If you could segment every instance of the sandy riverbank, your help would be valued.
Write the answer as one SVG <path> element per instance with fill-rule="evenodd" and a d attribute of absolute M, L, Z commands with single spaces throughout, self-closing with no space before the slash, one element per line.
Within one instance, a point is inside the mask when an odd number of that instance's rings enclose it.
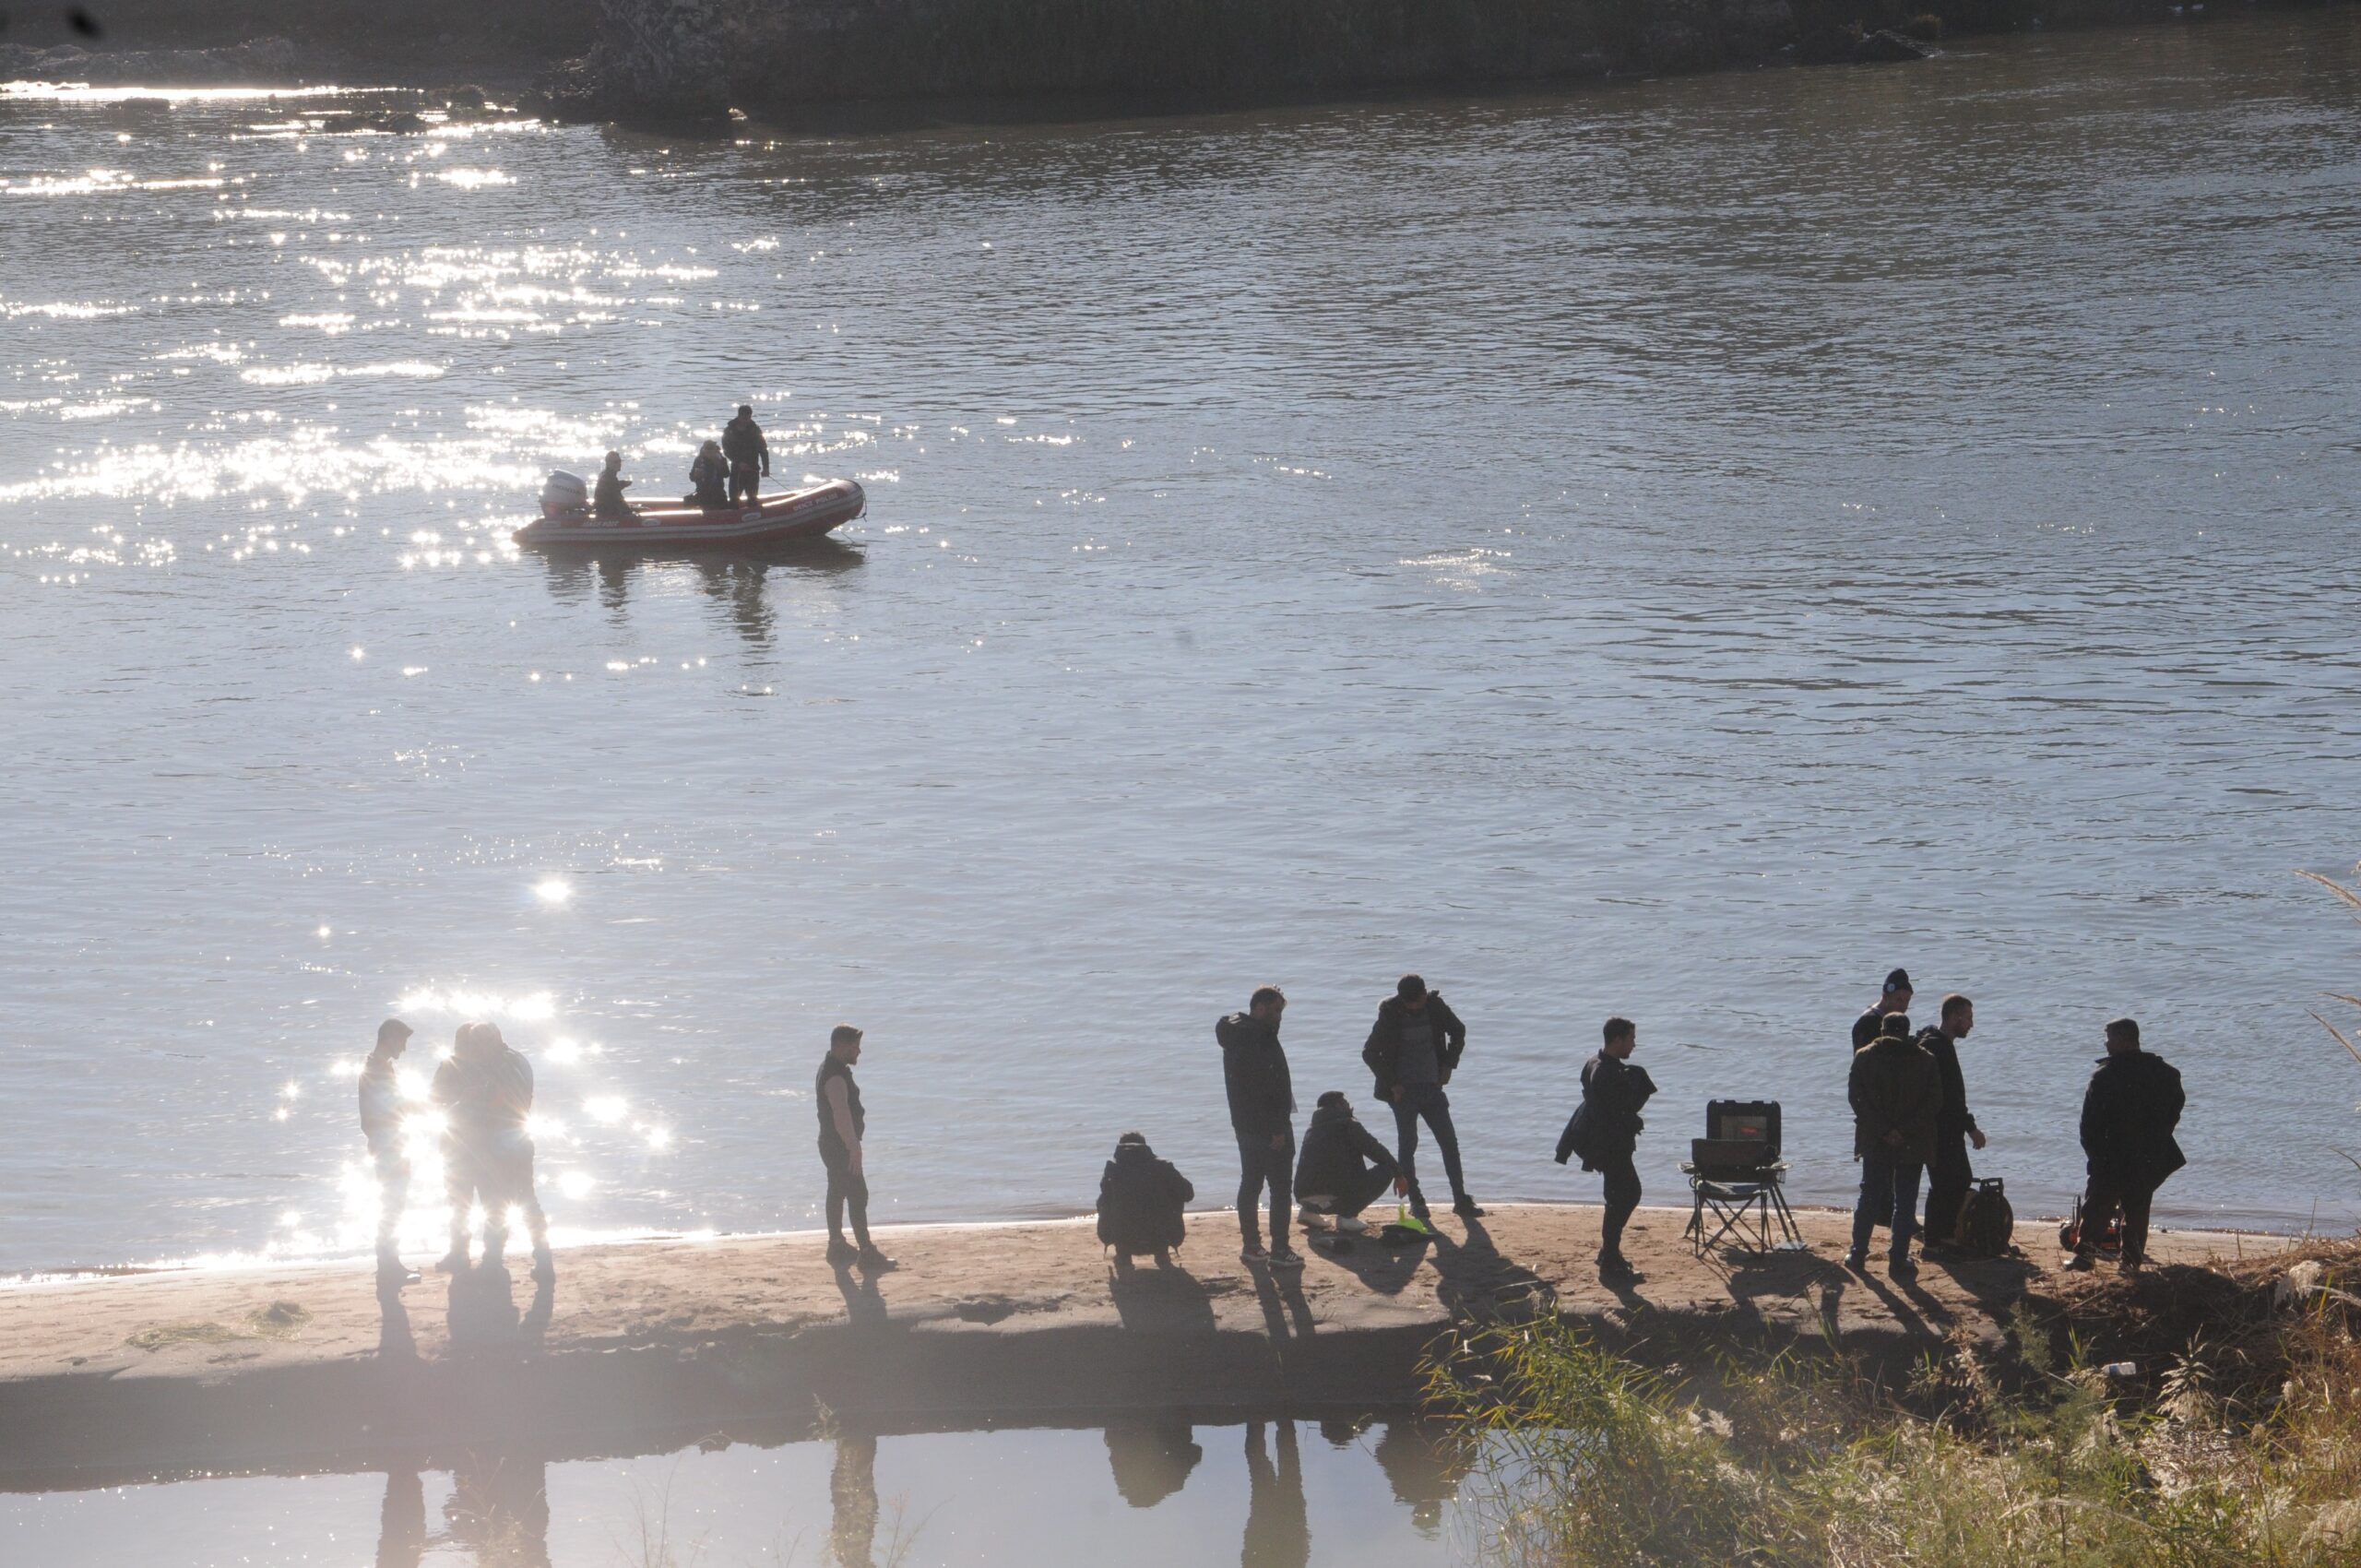
<path fill-rule="evenodd" d="M 1420 1351 L 1453 1322 L 1558 1310 L 1663 1355 L 1702 1343 L 1817 1335 L 1823 1321 L 1872 1357 L 1910 1359 L 1952 1334 L 1994 1335 L 2014 1303 L 2041 1289 L 2054 1246 L 2042 1222 L 2019 1227 L 2030 1258 L 1926 1267 L 1909 1283 L 1842 1271 L 1845 1216 L 1799 1210 L 1808 1252 L 1695 1259 L 1680 1235 L 1686 1211 L 1643 1209 L 1626 1244 L 1646 1281 L 1615 1292 L 1595 1277 L 1598 1211 L 1590 1206 L 1504 1206 L 1475 1224 L 1444 1218 L 1435 1244 L 1395 1253 L 1370 1242 L 1313 1255 L 1299 1277 L 1261 1276 L 1239 1264 L 1232 1216 L 1196 1215 L 1175 1270 L 1111 1281 L 1088 1221 L 895 1229 L 879 1234 L 904 1266 L 873 1281 L 828 1269 L 816 1234 L 654 1241 L 562 1253 L 555 1289 L 538 1297 L 529 1277 L 427 1277 L 382 1309 L 366 1264 L 349 1263 L 30 1283 L 0 1290 L 0 1489 L 68 1485 L 197 1470 L 361 1465 L 377 1455 L 489 1443 L 537 1442 L 581 1453 L 692 1440 L 732 1422 L 810 1420 L 820 1405 L 875 1420 L 952 1424 L 1159 1405 L 1394 1404 L 1414 1398 Z M 2283 1239 L 2165 1232 L 2153 1251 L 2167 1266 L 2274 1249 Z"/>
<path fill-rule="evenodd" d="M 1208 0 L 1158 6 L 1055 0 L 1017 11 L 990 0 L 824 0 L 785 8 L 723 0 L 615 0 L 590 12 L 552 0 L 505 0 L 491 6 L 425 0 L 391 29 L 357 0 L 241 0 L 226 6 L 188 0 L 119 0 L 96 34 L 70 26 L 65 10 L 29 18 L 0 43 L 0 77 L 101 84 L 293 86 L 319 82 L 441 89 L 470 82 L 562 117 L 718 129 L 733 108 L 773 125 L 828 129 L 1092 118 L 1445 91 L 1480 91 L 1787 64 L 1888 63 L 1919 57 L 1940 39 L 2032 30 L 2205 20 L 2208 9 L 2161 0 L 1669 0 L 1639 8 L 1601 0 L 1458 0 L 1448 6 L 1282 4 L 1241 6 Z"/>

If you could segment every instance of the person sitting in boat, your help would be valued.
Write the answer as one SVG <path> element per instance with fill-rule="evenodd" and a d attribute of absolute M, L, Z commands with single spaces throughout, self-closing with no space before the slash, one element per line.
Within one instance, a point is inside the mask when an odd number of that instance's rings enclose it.
<path fill-rule="evenodd" d="M 596 517 L 606 519 L 627 521 L 636 520 L 623 493 L 635 482 L 621 476 L 622 456 L 619 451 L 611 450 L 605 454 L 604 465 L 596 481 L 593 510 Z"/>
<path fill-rule="evenodd" d="M 751 405 L 739 405 L 735 418 L 726 426 L 720 444 L 730 463 L 729 502 L 734 505 L 742 497 L 749 505 L 758 501 L 759 477 L 769 477 L 770 457 L 764 434 L 753 419 Z"/>
<path fill-rule="evenodd" d="M 717 441 L 707 440 L 703 445 L 690 470 L 690 477 L 694 489 L 694 503 L 707 509 L 725 509 L 730 505 L 730 465 Z"/>

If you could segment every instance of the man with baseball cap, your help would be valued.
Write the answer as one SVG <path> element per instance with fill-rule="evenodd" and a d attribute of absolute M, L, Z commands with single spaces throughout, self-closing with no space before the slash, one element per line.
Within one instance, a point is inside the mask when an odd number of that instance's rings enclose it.
<path fill-rule="evenodd" d="M 387 1018 L 378 1026 L 376 1043 L 362 1067 L 358 1085 L 359 1116 L 378 1185 L 377 1265 L 381 1282 L 395 1285 L 413 1283 L 418 1277 L 400 1262 L 397 1239 L 397 1225 L 406 1206 L 410 1171 L 401 1137 L 400 1092 L 397 1078 L 399 1061 L 413 1030 L 398 1018 Z"/>
<path fill-rule="evenodd" d="M 1897 967 L 1886 977 L 1880 996 L 1856 1020 L 1851 1032 L 1851 1050 L 1857 1051 L 1880 1037 L 1885 1016 L 1892 1015 L 1907 1015 L 1913 995 L 1912 982 L 1905 969 Z"/>

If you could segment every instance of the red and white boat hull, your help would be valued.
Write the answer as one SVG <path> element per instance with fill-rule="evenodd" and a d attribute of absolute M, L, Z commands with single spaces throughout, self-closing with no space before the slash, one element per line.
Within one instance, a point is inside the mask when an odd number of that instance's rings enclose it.
<path fill-rule="evenodd" d="M 866 496 L 858 482 L 840 479 L 813 488 L 758 497 L 755 504 L 726 509 L 707 509 L 678 504 L 634 503 L 630 520 L 597 517 L 587 509 L 556 509 L 516 530 L 512 538 L 519 546 L 594 548 L 612 552 L 748 548 L 817 539 L 863 513 Z"/>

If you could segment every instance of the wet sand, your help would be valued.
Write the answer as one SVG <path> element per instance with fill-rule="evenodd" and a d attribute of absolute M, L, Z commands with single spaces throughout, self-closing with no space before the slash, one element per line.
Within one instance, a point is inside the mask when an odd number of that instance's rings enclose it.
<path fill-rule="evenodd" d="M 1173 1269 L 1112 1278 L 1089 1221 L 892 1228 L 877 1234 L 902 1266 L 873 1280 L 827 1267 L 817 1233 L 655 1240 L 562 1252 L 555 1288 L 539 1295 L 521 1258 L 505 1273 L 425 1277 L 383 1307 L 365 1262 L 32 1282 L 0 1289 L 0 1489 L 91 1484 L 188 1471 L 322 1467 L 484 1443 L 536 1442 L 578 1454 L 690 1441 L 737 1423 L 825 1420 L 829 1410 L 895 1424 L 980 1424 L 1145 1406 L 1384 1405 L 1415 1399 L 1419 1353 L 1452 1324 L 1560 1311 L 1657 1356 L 1749 1337 L 1818 1336 L 1825 1321 L 1851 1345 L 1897 1363 L 1957 1333 L 1988 1337 L 2055 1262 L 2054 1222 L 2021 1222 L 2023 1258 L 1923 1266 L 1914 1281 L 1849 1276 L 1839 1266 L 1849 1219 L 1831 1210 L 1797 1210 L 1808 1251 L 1695 1258 L 1681 1235 L 1686 1210 L 1643 1209 L 1626 1241 L 1645 1281 L 1614 1291 L 1595 1276 L 1599 1211 L 1592 1206 L 1502 1206 L 1475 1223 L 1440 1216 L 1438 1241 L 1396 1252 L 1362 1238 L 1347 1252 L 1314 1250 L 1300 1275 L 1259 1273 L 1240 1264 L 1231 1214 L 1195 1214 Z M 2152 1249 L 2164 1265 L 2276 1251 L 2284 1238 L 2165 1231 Z"/>

